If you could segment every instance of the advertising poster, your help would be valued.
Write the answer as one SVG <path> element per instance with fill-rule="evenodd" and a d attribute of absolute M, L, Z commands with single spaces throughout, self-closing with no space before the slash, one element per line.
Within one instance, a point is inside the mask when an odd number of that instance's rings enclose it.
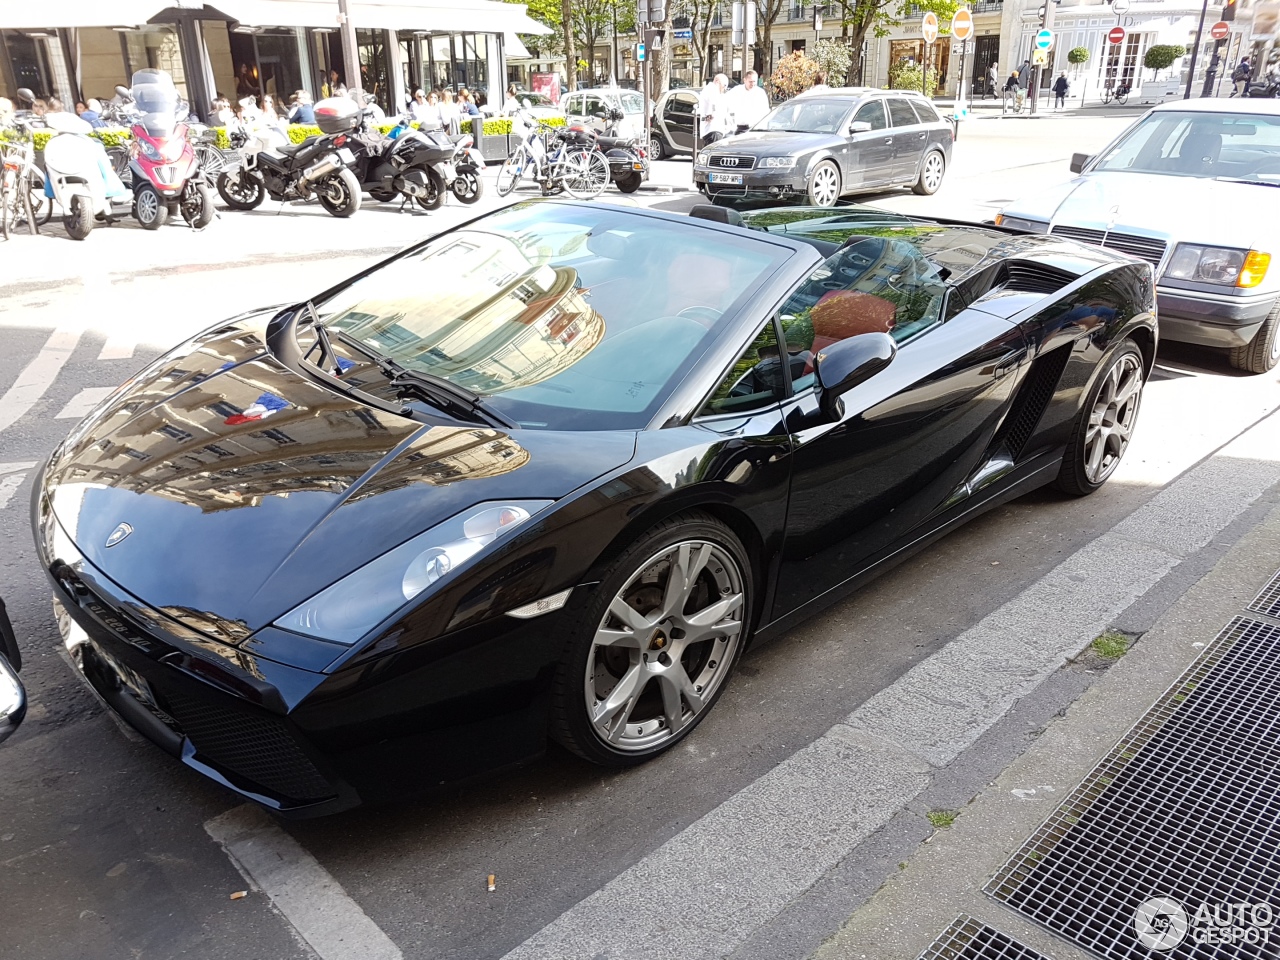
<path fill-rule="evenodd" d="M 547 96 L 553 104 L 558 105 L 560 97 L 560 85 L 558 75 L 551 73 L 532 73 L 530 77 L 530 84 L 532 92 Z"/>

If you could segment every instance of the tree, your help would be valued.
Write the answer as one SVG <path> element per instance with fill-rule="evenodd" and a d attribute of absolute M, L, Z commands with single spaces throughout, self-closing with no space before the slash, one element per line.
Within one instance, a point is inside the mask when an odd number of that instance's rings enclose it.
<path fill-rule="evenodd" d="M 827 77 L 833 79 L 842 78 L 847 77 L 852 61 L 852 53 L 846 43 L 833 39 L 823 39 L 815 43 L 812 53 L 812 58 Z"/>
<path fill-rule="evenodd" d="M 773 68 L 773 56 L 772 29 L 785 7 L 786 0 L 756 0 L 757 12 L 757 31 L 758 37 L 757 46 L 761 49 L 762 55 L 761 61 L 763 74 L 766 78 L 771 75 Z M 751 64 L 745 64 L 744 71 L 751 68 Z"/>
<path fill-rule="evenodd" d="M 561 0 L 562 32 L 563 38 L 566 69 L 566 84 L 569 91 L 577 90 L 577 58 L 572 0 Z"/>
<path fill-rule="evenodd" d="M 814 85 L 820 69 L 819 64 L 800 51 L 795 51 L 780 60 L 771 73 L 767 85 L 775 99 L 784 99 L 792 97 Z"/>
<path fill-rule="evenodd" d="M 700 65 L 701 75 L 695 78 L 696 83 L 705 81 L 708 74 L 712 72 L 708 59 L 713 16 L 717 0 L 677 0 L 671 3 L 670 10 L 675 16 L 687 20 L 691 35 L 690 44 L 693 48 L 694 58 Z"/>
<path fill-rule="evenodd" d="M 573 29 L 576 45 L 585 55 L 590 82 L 594 80 L 595 52 L 600 40 L 612 33 L 615 8 L 615 0 L 570 0 L 573 12 Z"/>
<path fill-rule="evenodd" d="M 1084 47 L 1075 47 L 1068 51 L 1067 58 L 1068 62 L 1073 65 L 1078 66 L 1085 63 L 1089 60 L 1090 56 L 1089 50 Z"/>
<path fill-rule="evenodd" d="M 1185 47 L 1178 45 L 1153 45 L 1146 52 L 1143 62 L 1144 66 L 1155 71 L 1155 77 L 1158 78 L 1159 71 L 1167 68 L 1186 53 Z"/>
<path fill-rule="evenodd" d="M 891 89 L 901 89 L 921 92 L 922 85 L 921 65 L 901 63 L 890 67 L 888 77 L 888 84 Z M 927 79 L 928 89 L 932 91 L 937 89 L 938 77 L 935 67 L 931 64 L 928 70 Z"/>
<path fill-rule="evenodd" d="M 931 11 L 937 15 L 940 24 L 949 23 L 959 5 L 955 0 L 835 0 L 842 24 L 842 39 L 849 45 L 852 56 L 850 70 L 846 83 L 861 70 L 860 56 L 864 42 L 869 34 L 876 39 L 888 35 L 890 26 L 908 18 L 916 9 L 921 14 Z M 836 80 L 832 77 L 832 83 L 836 86 Z"/>

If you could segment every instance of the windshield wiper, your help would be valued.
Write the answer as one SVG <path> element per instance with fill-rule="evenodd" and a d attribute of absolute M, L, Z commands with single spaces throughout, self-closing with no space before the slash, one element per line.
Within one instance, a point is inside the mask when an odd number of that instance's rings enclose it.
<path fill-rule="evenodd" d="M 320 354 L 320 363 L 315 365 L 322 371 L 335 377 L 340 377 L 342 370 L 330 339 L 327 329 L 320 321 L 314 305 L 310 300 L 298 307 L 299 320 L 309 315 L 316 335 L 316 343 L 302 356 L 306 360 L 318 347 Z"/>
<path fill-rule="evenodd" d="M 1230 177 L 1224 177 L 1220 176 L 1213 179 L 1225 182 L 1233 182 L 1267 186 L 1272 187 L 1280 187 L 1280 181 L 1259 180 L 1250 178 Z"/>
<path fill-rule="evenodd" d="M 444 410 L 463 415 L 468 420 L 484 422 L 507 429 L 515 429 L 518 425 L 485 404 L 481 396 L 444 378 L 421 372 L 408 370 L 395 361 L 374 351 L 361 341 L 340 331 L 337 335 L 341 341 L 364 355 L 376 364 L 398 395 L 412 394 Z"/>

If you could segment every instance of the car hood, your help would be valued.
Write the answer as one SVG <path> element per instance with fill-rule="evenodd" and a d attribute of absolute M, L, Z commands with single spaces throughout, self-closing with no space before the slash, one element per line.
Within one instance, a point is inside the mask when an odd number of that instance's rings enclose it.
<path fill-rule="evenodd" d="M 189 622 L 229 623 L 251 632 L 383 552 L 479 502 L 503 499 L 556 499 L 633 458 L 636 436 L 629 432 L 594 433 L 496 429 L 469 423 L 428 425 L 360 403 L 297 374 L 272 358 L 254 324 L 237 324 L 210 333 L 166 355 L 123 386 L 69 436 L 45 470 L 44 489 L 59 522 L 84 556 L 111 580 L 147 604 Z M 122 523 L 133 529 L 111 547 L 106 544 Z"/>
<path fill-rule="evenodd" d="M 843 142 L 841 138 L 831 134 L 749 131 L 716 142 L 710 149 L 713 154 L 730 153 L 741 153 L 759 156 L 790 155 L 807 153 L 813 150 L 832 147 Z"/>
<path fill-rule="evenodd" d="M 1181 241 L 1226 245 L 1236 247 L 1255 246 L 1264 234 L 1274 235 L 1280 216 L 1280 189 L 1205 178 L 1165 176 L 1118 172 L 1100 172 L 1081 176 L 1008 205 L 1002 212 L 1008 215 L 1072 226 L 1114 230 Z"/>

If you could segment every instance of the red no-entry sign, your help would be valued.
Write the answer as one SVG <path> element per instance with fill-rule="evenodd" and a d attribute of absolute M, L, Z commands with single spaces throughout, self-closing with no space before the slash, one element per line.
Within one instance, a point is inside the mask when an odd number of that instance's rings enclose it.
<path fill-rule="evenodd" d="M 1220 21 L 1211 26 L 1210 35 L 1214 40 L 1218 41 L 1226 39 L 1229 33 L 1229 24 L 1224 21 Z"/>
<path fill-rule="evenodd" d="M 1118 26 L 1111 29 L 1108 35 L 1109 42 L 1114 45 L 1119 45 L 1125 40 L 1126 32 L 1124 28 Z"/>

